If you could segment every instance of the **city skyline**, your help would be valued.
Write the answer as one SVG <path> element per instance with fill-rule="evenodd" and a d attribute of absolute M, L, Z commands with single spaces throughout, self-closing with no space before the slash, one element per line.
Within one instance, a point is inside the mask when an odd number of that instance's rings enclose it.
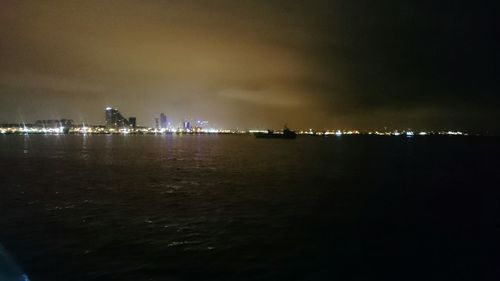
<path fill-rule="evenodd" d="M 20 122 L 4 122 L 0 121 L 0 127 L 7 125 L 13 125 L 17 124 L 22 127 L 31 126 L 39 128 L 61 128 L 61 132 L 64 127 L 66 131 L 69 127 L 75 128 L 98 127 L 112 128 L 119 130 L 141 129 L 142 130 L 146 129 L 151 132 L 162 131 L 175 132 L 180 130 L 190 132 L 202 132 L 201 129 L 207 131 L 222 130 L 219 132 L 248 132 L 266 130 L 271 129 L 276 131 L 276 128 L 257 126 L 244 128 L 240 126 L 232 128 L 217 126 L 206 120 L 200 119 L 185 119 L 173 120 L 162 112 L 157 116 L 160 118 L 155 118 L 152 126 L 138 124 L 135 116 L 125 117 L 119 109 L 115 107 L 107 106 L 104 110 L 104 117 L 103 122 L 91 123 L 83 121 L 76 122 L 72 119 L 65 118 L 47 119 L 40 119 L 30 122 L 24 120 Z M 326 126 L 322 128 L 311 126 L 299 128 L 301 134 L 339 135 L 346 134 L 350 135 L 365 134 L 388 135 L 406 135 L 413 136 L 415 132 L 420 135 L 434 134 L 443 135 L 497 135 L 488 131 L 472 130 L 450 130 L 450 128 L 430 129 L 402 127 L 354 128 Z M 199 130 L 191 130 L 196 128 Z M 2 130 L 3 134 L 6 131 Z M 53 131 L 48 133 L 54 133 Z"/>

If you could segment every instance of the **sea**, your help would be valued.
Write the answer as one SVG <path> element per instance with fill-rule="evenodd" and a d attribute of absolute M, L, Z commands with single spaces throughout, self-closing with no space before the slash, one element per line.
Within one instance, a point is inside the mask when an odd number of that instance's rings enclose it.
<path fill-rule="evenodd" d="M 250 135 L 0 135 L 0 244 L 30 281 L 162 280 L 500 280 L 500 139 L 493 137 L 459 136 L 298 136 L 295 140 L 257 139 Z"/>

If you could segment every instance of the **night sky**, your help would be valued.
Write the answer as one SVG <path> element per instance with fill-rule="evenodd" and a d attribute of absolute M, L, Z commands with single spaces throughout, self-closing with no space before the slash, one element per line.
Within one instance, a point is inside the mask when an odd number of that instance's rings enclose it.
<path fill-rule="evenodd" d="M 500 21 L 494 1 L 370 1 L 366 0 L 290 1 L 128 1 L 12 1 L 0 0 L 0 122 L 32 122 L 37 119 L 70 118 L 77 122 L 104 123 L 104 107 L 115 106 L 126 116 L 136 116 L 140 125 L 153 126 L 155 117 L 162 111 L 174 122 L 203 119 L 221 127 L 240 128 L 281 128 L 285 122 L 292 128 L 391 129 L 442 129 L 499 132 L 500 109 Z"/>

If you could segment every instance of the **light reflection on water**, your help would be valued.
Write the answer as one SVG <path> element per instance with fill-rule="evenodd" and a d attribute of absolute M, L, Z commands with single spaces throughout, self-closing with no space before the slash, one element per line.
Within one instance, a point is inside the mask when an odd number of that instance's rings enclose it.
<path fill-rule="evenodd" d="M 367 280 L 371 279 L 396 280 L 405 272 L 415 272 L 416 277 L 428 276 L 435 263 L 427 262 L 430 250 L 444 268 L 455 268 L 457 260 L 447 259 L 452 249 L 460 249 L 467 256 L 477 256 L 483 245 L 474 243 L 474 237 L 464 240 L 465 226 L 477 224 L 469 212 L 481 209 L 470 193 L 470 185 L 487 187 L 490 180 L 498 180 L 497 166 L 491 164 L 500 155 L 498 142 L 485 140 L 446 139 L 361 137 L 324 138 L 300 137 L 296 140 L 259 140 L 249 136 L 152 136 L 71 135 L 67 136 L 1 136 L 0 141 L 2 192 L 0 199 L 0 241 L 6 244 L 34 280 Z M 446 273 L 466 276 L 467 268 Z M 462 205 L 471 206 L 466 213 Z M 482 209 L 489 202 L 482 200 Z"/>

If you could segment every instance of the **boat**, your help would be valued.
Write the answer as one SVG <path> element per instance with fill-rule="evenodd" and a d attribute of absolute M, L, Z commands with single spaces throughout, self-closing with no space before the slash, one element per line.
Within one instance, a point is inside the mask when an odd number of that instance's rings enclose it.
<path fill-rule="evenodd" d="M 296 137 L 296 133 L 285 126 L 283 130 L 284 131 L 279 132 L 279 131 L 268 130 L 267 133 L 263 132 L 259 132 L 255 133 L 254 134 L 256 138 L 276 139 L 295 139 Z"/>

